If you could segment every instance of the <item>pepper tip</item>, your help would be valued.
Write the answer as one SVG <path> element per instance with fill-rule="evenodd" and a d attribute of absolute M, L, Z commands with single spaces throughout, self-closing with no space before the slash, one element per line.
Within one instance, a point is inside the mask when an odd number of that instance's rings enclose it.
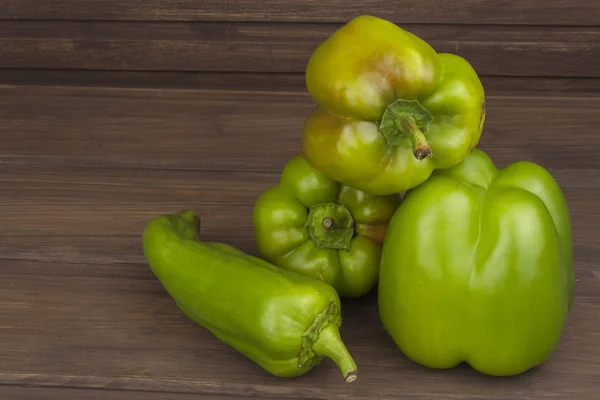
<path fill-rule="evenodd" d="M 346 375 L 345 382 L 350 383 L 355 381 L 357 377 L 357 372 L 355 371 L 351 371 Z"/>
<path fill-rule="evenodd" d="M 419 147 L 414 149 L 413 153 L 416 159 L 420 161 L 432 155 L 432 151 L 430 147 Z"/>

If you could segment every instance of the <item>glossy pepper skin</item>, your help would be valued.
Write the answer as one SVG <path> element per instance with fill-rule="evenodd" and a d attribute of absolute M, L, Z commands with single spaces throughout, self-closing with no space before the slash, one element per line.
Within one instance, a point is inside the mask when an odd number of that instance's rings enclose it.
<path fill-rule="evenodd" d="M 498 170 L 484 151 L 476 149 L 461 163 L 447 170 L 437 171 L 424 183 L 408 192 L 391 221 L 383 249 L 379 291 L 379 311 L 384 327 L 402 351 L 413 361 L 432 368 L 450 368 L 464 361 L 482 373 L 497 376 L 508 376 L 520 374 L 545 362 L 557 345 L 573 300 L 574 276 L 571 223 L 567 204 L 560 188 L 548 171 L 536 164 L 520 160 Z"/>
<path fill-rule="evenodd" d="M 307 65 L 305 78 L 307 89 L 318 106 L 306 119 L 303 137 L 303 152 L 309 163 L 331 178 L 351 187 L 379 195 L 403 192 L 425 181 L 434 170 L 450 167 L 462 160 L 479 142 L 486 115 L 483 87 L 475 71 L 467 61 L 459 56 L 446 53 L 438 53 L 423 40 L 388 21 L 372 16 L 364 15 L 355 18 L 337 30 L 316 48 Z"/>
<path fill-rule="evenodd" d="M 348 383 L 357 377 L 356 365 L 341 339 L 338 330 L 341 324 L 340 301 L 334 289 L 325 283 L 282 269 L 224 243 L 199 241 L 200 218 L 194 210 L 183 210 L 173 214 L 157 216 L 148 223 L 143 234 L 143 249 L 150 268 L 180 309 L 192 320 L 275 376 L 289 378 L 296 377 L 308 372 L 326 356 L 336 362 Z"/>
<path fill-rule="evenodd" d="M 308 164 L 302 156 L 296 156 L 288 161 L 284 167 L 278 185 L 268 189 L 259 196 L 254 206 L 254 220 L 255 238 L 260 257 L 276 265 L 326 282 L 334 287 L 340 296 L 351 298 L 361 297 L 370 291 L 377 283 L 382 243 L 387 225 L 399 202 L 398 195 L 376 196 L 350 188 L 328 178 Z"/>

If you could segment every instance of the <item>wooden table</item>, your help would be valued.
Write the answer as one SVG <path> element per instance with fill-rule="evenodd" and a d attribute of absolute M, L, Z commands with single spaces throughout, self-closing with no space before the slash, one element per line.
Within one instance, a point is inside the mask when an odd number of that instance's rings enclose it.
<path fill-rule="evenodd" d="M 294 380 L 275 379 L 183 316 L 148 269 L 141 252 L 141 232 L 150 217 L 191 207 L 202 213 L 202 239 L 222 241 L 255 255 L 251 216 L 253 202 L 262 191 L 277 182 L 283 163 L 299 152 L 302 124 L 313 105 L 303 86 L 302 69 L 313 47 L 340 23 L 360 11 L 357 1 L 335 14 L 331 6 L 307 7 L 309 0 L 260 6 L 251 2 L 236 2 L 227 9 L 213 1 L 194 9 L 189 2 L 93 2 L 82 8 L 77 1 L 61 0 L 39 10 L 29 1 L 0 0 L 0 119 L 0 398 L 16 400 L 49 399 L 113 400 L 352 399 L 452 400 L 549 399 L 600 399 L 600 145 L 599 35 L 596 26 L 600 13 L 592 1 L 576 0 L 567 14 L 553 1 L 508 2 L 502 8 L 492 1 L 465 1 L 459 6 L 424 1 L 408 19 L 412 29 L 445 50 L 455 50 L 473 61 L 486 87 L 488 116 L 481 145 L 500 166 L 524 158 L 546 166 L 561 184 L 572 211 L 577 279 L 575 304 L 557 350 L 545 365 L 515 378 L 487 378 L 464 366 L 444 371 L 426 369 L 406 360 L 383 330 L 377 314 L 376 294 L 344 303 L 344 322 L 341 334 L 359 366 L 359 377 L 353 384 L 344 383 L 337 368 L 328 360 L 305 376 Z M 402 8 L 415 5 L 401 0 L 389 18 L 403 19 Z M 388 3 L 372 1 L 373 13 L 386 14 Z M 487 25 L 463 25 L 473 18 Z"/>

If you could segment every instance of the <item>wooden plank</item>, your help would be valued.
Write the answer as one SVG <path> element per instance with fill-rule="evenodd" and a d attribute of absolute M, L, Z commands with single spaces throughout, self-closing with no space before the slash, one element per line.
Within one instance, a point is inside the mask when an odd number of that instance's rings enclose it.
<path fill-rule="evenodd" d="M 84 22 L 62 21 L 0 21 L 0 66 L 8 68 L 122 70 L 157 71 L 210 71 L 303 73 L 311 54 L 319 43 L 328 37 L 339 26 L 330 24 L 234 23 L 144 23 L 88 21 Z M 600 30 L 589 27 L 551 27 L 463 25 L 406 25 L 407 29 L 426 40 L 438 51 L 455 53 L 467 58 L 480 75 L 591 77 L 600 77 L 600 71 L 594 67 L 600 63 Z"/>
<path fill-rule="evenodd" d="M 300 152 L 300 142 L 304 120 L 315 105 L 306 93 L 136 89 L 17 86 L 0 86 L 0 93 L 0 164 L 54 166 L 114 167 L 160 169 L 263 171 L 279 171 L 288 159 Z M 487 99 L 488 116 L 480 146 L 489 152 L 500 165 L 519 159 L 527 159 L 551 168 L 600 169 L 600 138 L 591 127 L 600 126 L 600 97 L 526 97 L 489 95 Z"/>
<path fill-rule="evenodd" d="M 68 86 L 116 87 L 123 88 L 153 88 L 260 91 L 295 92 L 306 92 L 304 73 L 262 73 L 240 72 L 146 71 L 87 70 L 7 69 L 3 69 L 0 75 L 0 85 Z M 600 78 L 523 77 L 501 76 L 482 76 L 481 79 L 488 95 L 525 95 L 529 96 L 548 95 L 597 95 L 600 91 Z"/>
<path fill-rule="evenodd" d="M 94 235 L 91 230 L 84 231 L 76 228 L 77 234 L 70 233 L 49 235 L 32 233 L 22 234 L 13 234 L 6 229 L 2 230 L 2 236 L 0 251 L 0 259 L 19 261 L 22 263 L 12 264 L 16 269 L 11 272 L 25 275 L 34 274 L 44 274 L 43 270 L 36 269 L 36 264 L 31 264 L 30 260 L 46 263 L 61 263 L 65 267 L 63 274 L 72 274 L 76 271 L 72 264 L 90 264 L 105 265 L 116 276 L 127 276 L 128 272 L 112 267 L 116 264 L 144 264 L 145 260 L 141 248 L 141 233 L 135 227 L 143 227 L 146 221 L 141 217 L 132 217 L 132 222 L 136 226 L 124 233 L 115 233 L 111 235 L 102 234 Z M 241 250 L 250 254 L 257 255 L 255 243 L 251 231 L 247 237 L 242 237 L 229 231 L 203 228 L 201 234 L 204 240 L 218 241 L 232 245 Z M 583 247 L 578 251 L 589 255 L 595 250 Z M 250 228 L 247 221 L 243 229 L 248 232 Z M 202 221 L 209 223 L 206 218 Z M 83 273 L 90 274 L 89 270 Z M 241 217 L 247 216 L 240 213 Z M 46 223 L 45 229 L 49 229 Z"/>
<path fill-rule="evenodd" d="M 114 259 L 131 252 L 127 262 L 141 262 L 140 237 L 146 223 L 155 215 L 192 207 L 200 212 L 202 220 L 201 238 L 231 242 L 249 240 L 253 237 L 252 214 L 254 202 L 261 192 L 276 184 L 279 178 L 278 174 L 266 173 L 160 171 L 108 169 L 85 169 L 0 167 L 0 209 L 4 220 L 0 231 L 17 239 L 7 239 L 8 243 L 28 244 L 30 250 L 40 245 L 47 249 L 46 238 L 36 245 L 32 239 L 47 236 L 49 243 L 59 244 L 62 237 L 81 237 L 92 242 L 75 242 L 70 251 L 81 255 L 83 263 L 92 261 L 84 256 L 96 243 L 93 238 L 108 239 L 115 253 Z M 10 252 L 9 247 L 3 243 L 3 248 L 0 252 Z M 111 253 L 103 253 L 104 257 L 111 259 Z"/>
<path fill-rule="evenodd" d="M 6 399 L 15 400 L 60 400 L 70 398 L 81 400 L 165 400 L 165 394 L 145 391 L 132 391 L 110 390 L 60 388 L 48 387 L 5 386 L 4 386 L 0 386 L 0 391 Z M 251 396 L 249 397 L 243 396 L 211 395 L 179 393 L 168 393 L 168 400 L 239 400 L 243 398 L 250 400 L 273 400 L 273 398 Z"/>
<path fill-rule="evenodd" d="M 467 386 L 471 396 L 486 399 L 591 399 L 600 389 L 599 339 L 600 301 L 598 294 L 600 280 L 590 272 L 579 275 L 576 301 L 558 348 L 546 364 L 521 376 L 506 380 L 485 377 L 464 366 L 443 371 L 425 369 L 407 360 L 395 347 L 381 327 L 377 316 L 375 293 L 361 300 L 344 302 L 344 324 L 340 333 L 359 366 L 360 377 L 353 385 L 345 384 L 334 366 L 327 361 L 301 379 L 287 380 L 274 378 L 183 316 L 146 267 L 146 279 L 36 275 L 29 276 L 0 274 L 2 320 L 0 358 L 0 384 L 19 385 L 153 391 L 286 398 L 371 399 L 375 396 L 384 398 L 432 399 L 437 398 L 462 399 Z M 80 265 L 80 269 L 95 269 L 94 265 Z"/>
<path fill-rule="evenodd" d="M 473 0 L 451 1 L 422 0 L 416 8 L 414 2 L 407 0 L 388 1 L 380 0 L 347 1 L 335 0 L 324 2 L 309 0 L 271 0 L 259 2 L 251 0 L 216 1 L 166 0 L 89 0 L 84 3 L 78 0 L 61 0 L 50 2 L 41 2 L 34 0 L 0 0 L 0 19 L 30 19 L 131 20 L 189 20 L 210 21 L 307 22 L 313 21 L 332 22 L 343 22 L 357 15 L 367 13 L 390 19 L 396 22 L 490 24 L 524 24 L 597 25 L 600 18 L 600 10 L 594 0 L 571 0 L 566 10 L 564 2 L 557 0 L 530 0 L 526 2 L 515 0 Z"/>
<path fill-rule="evenodd" d="M 0 391 L 11 400 L 62 400 L 71 396 L 80 400 L 163 400 L 166 394 L 158 392 L 109 390 L 60 388 L 12 386 L 0 386 Z M 238 400 L 242 399 L 251 400 L 276 400 L 278 397 L 258 397 L 253 395 L 247 396 L 211 395 L 199 394 L 177 393 L 172 392 L 168 394 L 168 400 Z M 446 399 L 455 400 L 496 400 L 497 398 L 486 395 L 482 396 L 475 396 L 468 394 L 453 394 L 442 398 L 441 397 L 418 394 L 403 395 L 403 399 L 412 400 L 442 400 Z M 315 398 L 312 399 L 308 398 L 299 399 L 287 398 L 287 400 L 324 400 Z M 543 400 L 544 398 L 535 397 L 527 400 Z M 518 400 L 515 398 L 506 398 L 502 400 Z"/>
<path fill-rule="evenodd" d="M 298 73 L 263 73 L 241 72 L 145 71 L 91 70 L 56 70 L 34 69 L 3 69 L 0 75 L 0 85 L 72 86 L 114 87 L 125 88 L 159 88 L 225 90 L 304 92 L 305 88 L 304 74 Z M 557 90 L 562 93 L 572 91 L 579 93 L 600 91 L 600 79 L 596 78 L 587 79 L 557 78 L 539 78 L 535 79 L 506 77 L 506 79 L 518 79 L 524 84 L 530 83 L 529 87 L 536 91 L 547 89 Z M 591 81 L 586 85 L 581 81 Z M 524 87 L 516 82 L 515 86 Z M 494 77 L 486 79 L 495 81 Z M 496 85 L 504 87 L 503 83 Z"/>
<path fill-rule="evenodd" d="M 145 225 L 153 216 L 192 207 L 200 212 L 202 218 L 201 239 L 219 241 L 233 245 L 248 253 L 257 254 L 253 238 L 252 211 L 256 199 L 261 192 L 277 182 L 279 175 L 272 173 L 250 173 L 64 168 L 39 168 L 2 166 L 0 170 L 0 215 L 2 215 L 0 259 L 63 263 L 80 263 L 106 265 L 117 264 L 146 264 L 141 249 L 141 235 Z M 594 199 L 600 195 L 600 171 L 560 170 L 551 171 L 563 189 L 570 206 L 573 221 L 576 259 L 583 264 L 581 268 L 591 268 L 589 262 L 600 255 L 596 248 L 597 240 L 600 235 L 600 217 Z M 14 273 L 30 274 L 35 273 L 24 261 Z M 127 276 L 126 272 L 109 268 L 117 276 Z M 67 267 L 65 274 L 72 273 L 72 267 Z"/>
<path fill-rule="evenodd" d="M 41 168 L 0 166 L 0 212 L 2 216 L 0 258 L 10 259 L 107 264 L 118 263 L 145 264 L 141 249 L 141 235 L 145 225 L 154 215 L 173 212 L 185 208 L 193 208 L 200 212 L 202 220 L 201 239 L 226 242 L 256 255 L 253 237 L 252 212 L 255 201 L 262 191 L 277 183 L 279 175 L 275 173 L 184 171 L 165 171 L 45 167 Z M 569 204 L 572 216 L 575 242 L 582 252 L 582 260 L 600 255 L 592 252 L 600 235 L 600 216 L 595 199 L 600 198 L 600 171 L 572 170 L 558 169 L 551 171 L 562 188 Z"/>

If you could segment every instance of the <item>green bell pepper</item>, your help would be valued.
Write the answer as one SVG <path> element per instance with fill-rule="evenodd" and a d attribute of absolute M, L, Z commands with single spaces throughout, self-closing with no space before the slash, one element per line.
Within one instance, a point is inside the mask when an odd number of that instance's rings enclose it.
<path fill-rule="evenodd" d="M 476 72 L 464 58 L 454 54 L 438 53 L 427 43 L 413 34 L 384 19 L 365 15 L 355 18 L 337 30 L 316 48 L 307 65 L 305 78 L 308 91 L 317 105 L 305 122 L 303 138 L 303 152 L 308 162 L 327 176 L 348 186 L 374 194 L 382 195 L 402 192 L 424 182 L 434 170 L 447 168 L 461 161 L 479 142 L 485 119 L 484 89 Z"/>
<path fill-rule="evenodd" d="M 515 375 L 546 362 L 557 345 L 573 300 L 574 274 L 571 223 L 567 203 L 557 183 L 546 169 L 534 163 L 521 160 L 498 170 L 487 154 L 477 148 L 464 161 L 449 169 L 437 171 L 423 184 L 407 192 L 390 223 L 383 247 L 378 295 L 380 316 L 383 326 L 404 354 L 417 363 L 434 368 L 450 368 L 464 361 L 483 374 L 499 376 Z"/>
<path fill-rule="evenodd" d="M 302 156 L 296 156 L 287 162 L 283 169 L 278 185 L 263 192 L 256 200 L 253 217 L 256 243 L 260 257 L 280 267 L 324 281 L 333 286 L 342 297 L 361 297 L 375 286 L 378 278 L 381 248 L 387 225 L 399 202 L 399 195 L 376 196 L 348 187 L 328 178 L 308 164 Z"/>
<path fill-rule="evenodd" d="M 149 266 L 178 307 L 190 319 L 206 329 L 223 342 L 231 346 L 274 376 L 290 378 L 305 374 L 321 362 L 324 357 L 329 357 L 338 365 L 346 381 L 354 381 L 358 375 L 356 365 L 341 339 L 338 329 L 341 325 L 341 312 L 339 296 L 333 288 L 325 283 L 275 266 L 224 243 L 199 241 L 200 218 L 193 210 L 183 210 L 177 213 L 155 217 L 146 226 L 143 236 L 143 250 Z"/>

